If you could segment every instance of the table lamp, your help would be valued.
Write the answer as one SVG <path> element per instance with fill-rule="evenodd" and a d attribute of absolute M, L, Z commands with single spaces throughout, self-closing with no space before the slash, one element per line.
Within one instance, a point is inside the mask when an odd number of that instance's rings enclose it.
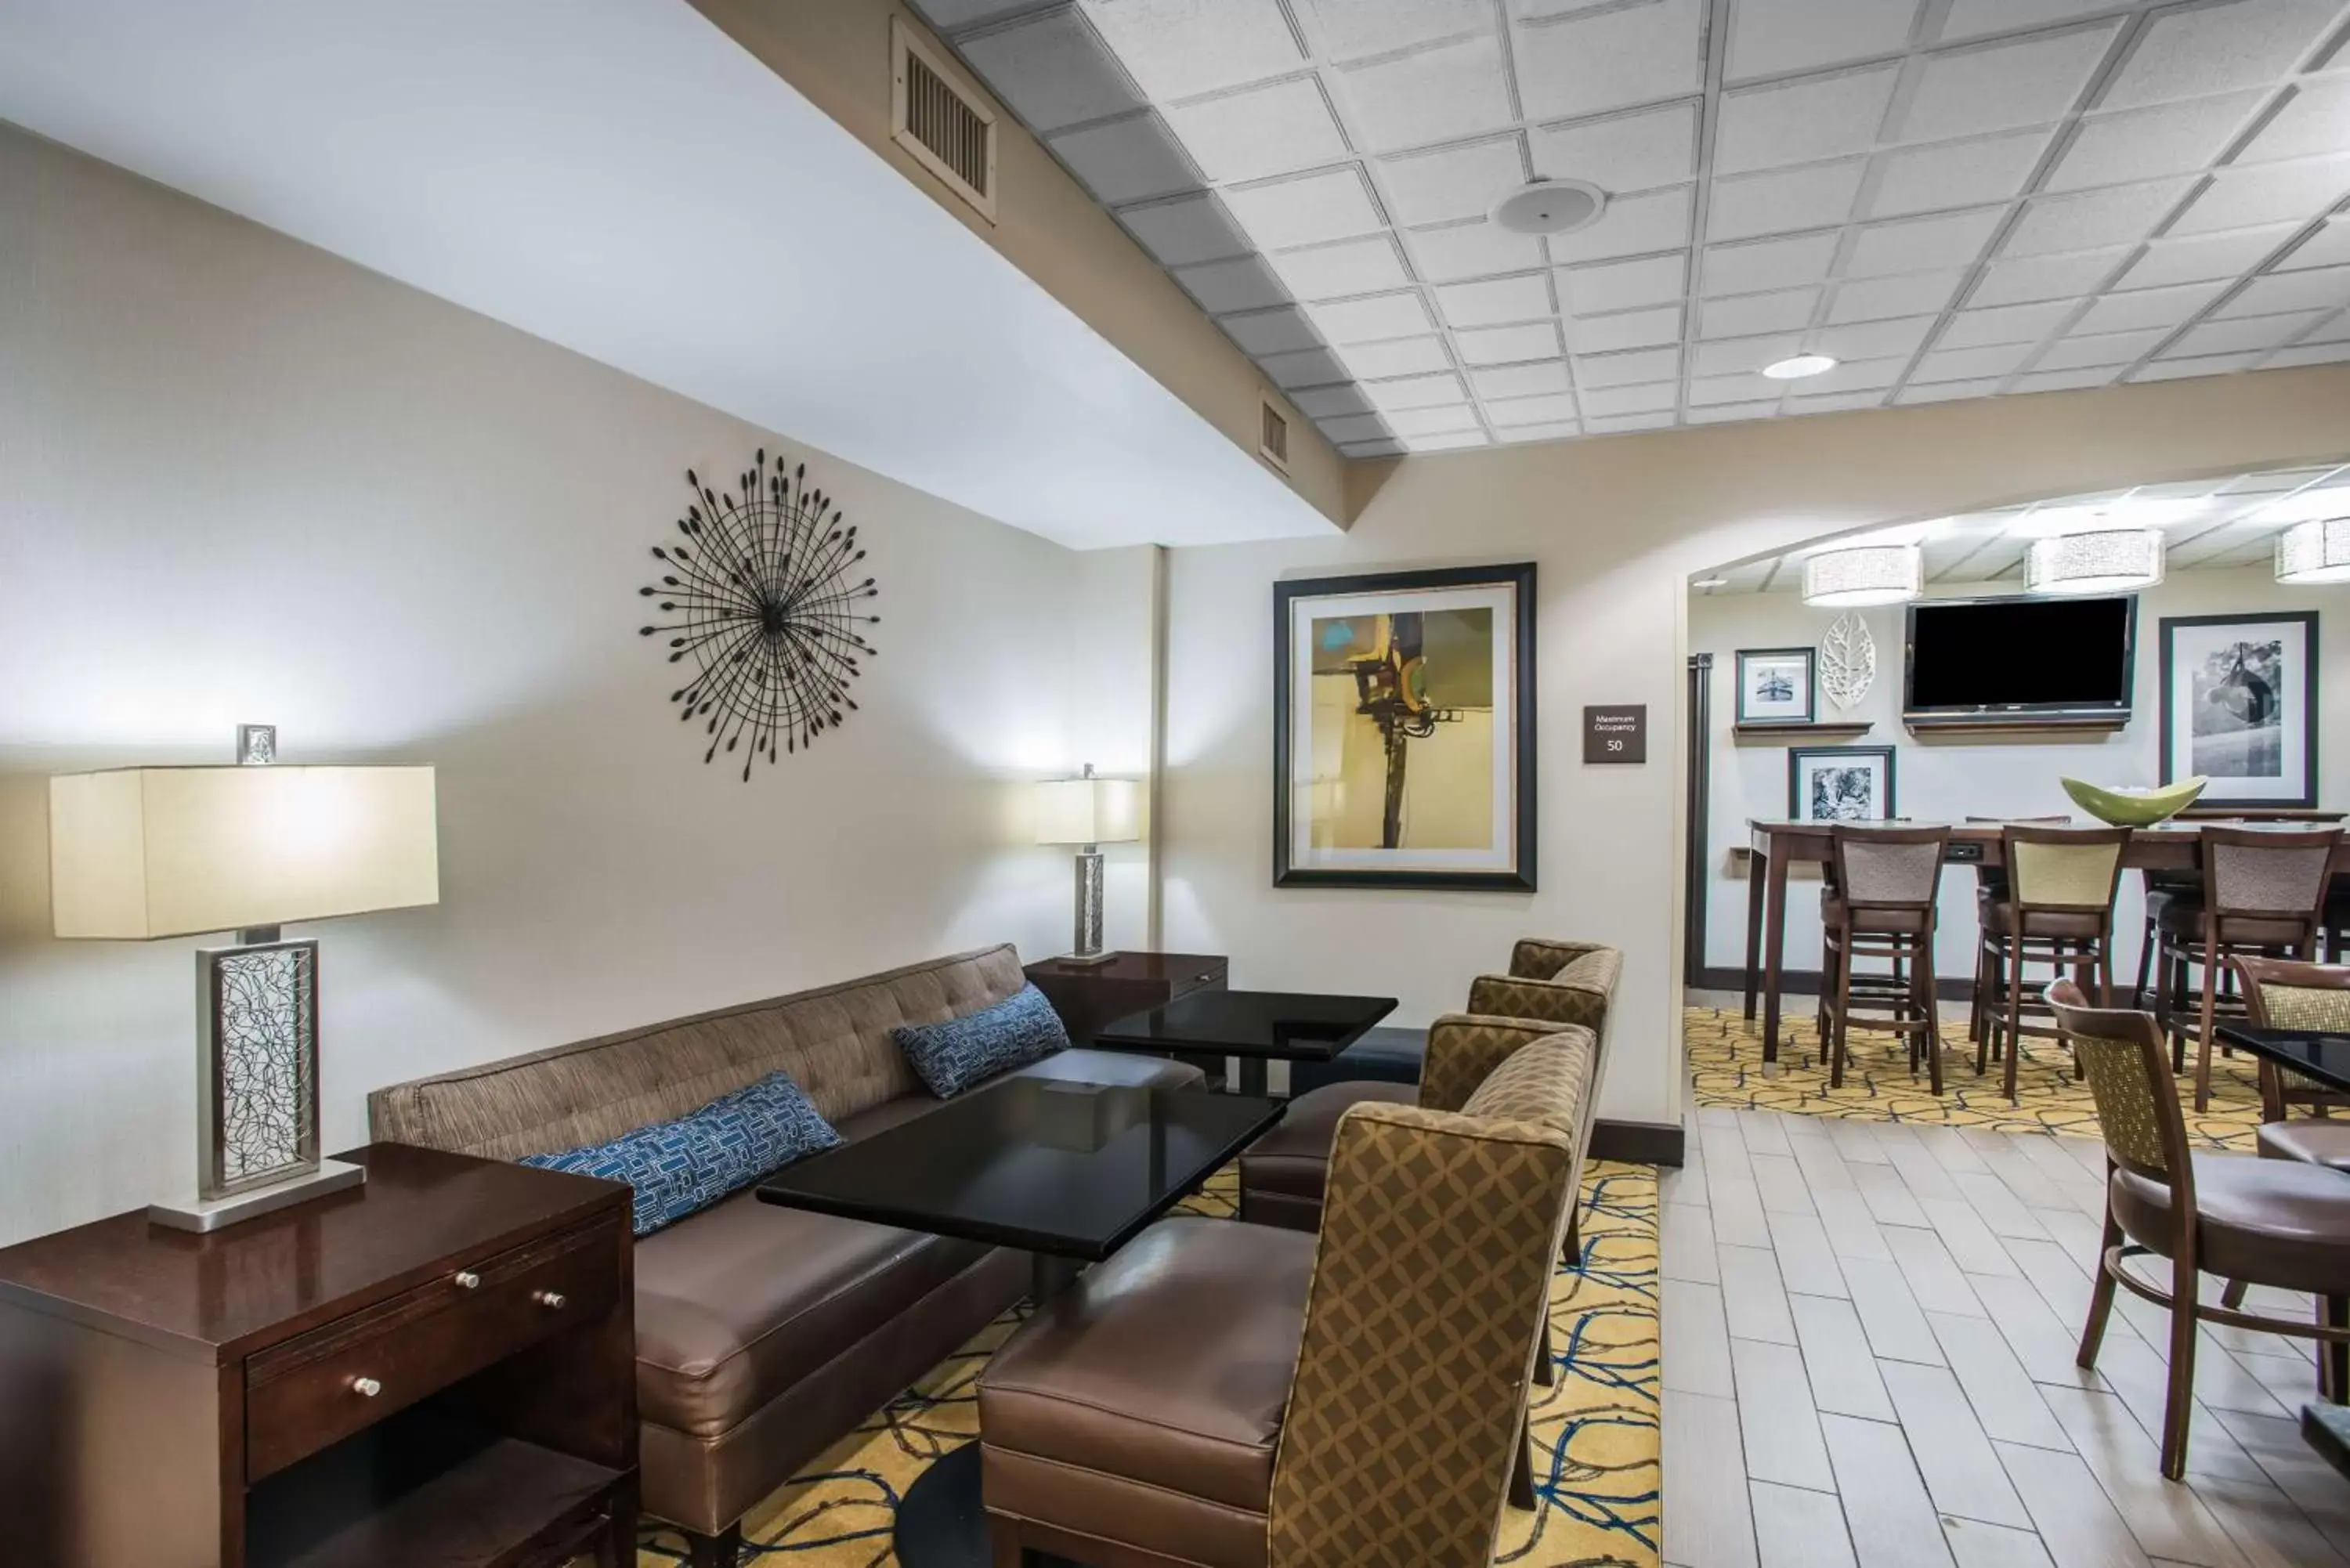
<path fill-rule="evenodd" d="M 438 902 L 434 770 L 425 766 L 275 766 L 274 726 L 240 726 L 237 766 L 128 768 L 51 777 L 49 826 L 54 933 L 60 939 L 144 940 L 235 929 L 237 944 L 197 951 L 199 1122 L 197 1177 L 192 1198 L 151 1205 L 151 1221 L 204 1232 L 364 1180 L 364 1168 L 318 1158 L 317 942 L 280 940 L 280 924 Z"/>
<path fill-rule="evenodd" d="M 1102 950 L 1103 860 L 1097 846 L 1104 843 L 1134 841 L 1139 837 L 1139 789 L 1134 781 L 1097 778 L 1089 763 L 1079 778 L 1039 782 L 1037 788 L 1037 844 L 1079 846 L 1075 858 L 1076 905 L 1075 927 L 1076 948 L 1066 961 L 1083 963 L 1105 963 L 1112 956 Z"/>

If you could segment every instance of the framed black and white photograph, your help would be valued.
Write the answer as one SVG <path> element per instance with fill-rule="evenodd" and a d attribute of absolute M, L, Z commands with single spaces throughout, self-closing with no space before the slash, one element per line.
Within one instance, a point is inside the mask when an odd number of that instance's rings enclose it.
<path fill-rule="evenodd" d="M 1274 885 L 1533 889 L 1534 883 L 1534 565 L 1517 564 L 1282 582 L 1275 584 Z"/>
<path fill-rule="evenodd" d="M 2199 775 L 2210 781 L 2199 806 L 2313 807 L 2318 800 L 2318 615 L 2305 611 L 2162 618 L 2159 624 L 2161 783 L 2168 784 Z"/>
<path fill-rule="evenodd" d="M 1789 749 L 1789 818 L 1802 822 L 1864 822 L 1888 819 L 1897 815 L 1895 791 L 1895 750 L 1889 746 L 1838 746 Z"/>
<path fill-rule="evenodd" d="M 1735 653 L 1737 685 L 1735 724 L 1808 724 L 1815 722 L 1815 649 L 1807 647 L 1739 650 Z"/>

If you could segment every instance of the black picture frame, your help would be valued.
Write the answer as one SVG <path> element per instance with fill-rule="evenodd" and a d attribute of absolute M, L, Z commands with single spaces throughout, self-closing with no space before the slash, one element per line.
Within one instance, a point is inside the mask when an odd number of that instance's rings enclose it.
<path fill-rule="evenodd" d="M 1733 723 L 1746 728 L 1779 724 L 1800 726 L 1818 722 L 1817 673 L 1817 649 L 1811 647 L 1763 649 L 1743 649 L 1734 651 L 1735 700 Z M 1801 659 L 1803 665 L 1804 710 L 1801 714 L 1755 718 L 1748 710 L 1749 691 L 1748 671 L 1750 661 L 1768 659 L 1776 661 Z"/>
<path fill-rule="evenodd" d="M 2297 689 L 2299 712 L 2293 713 L 2292 695 L 2279 718 L 2280 740 L 2288 733 L 2298 735 L 2301 761 L 2296 783 L 2288 772 L 2282 778 L 2291 783 L 2292 793 L 2261 794 L 2226 788 L 2231 775 L 2205 774 L 2211 783 L 2196 803 L 2199 807 L 2307 809 L 2318 805 L 2321 650 L 2318 611 L 2309 610 L 2161 618 L 2158 625 L 2160 705 L 2158 756 L 2159 782 L 2165 785 L 2193 775 L 2191 726 L 2184 732 L 2180 730 L 2177 664 L 2180 634 L 2190 629 L 2293 626 L 2300 628 L 2302 680 Z M 2179 766 L 2182 745 L 2190 766 Z"/>
<path fill-rule="evenodd" d="M 1851 746 L 1790 747 L 1788 753 L 1788 819 L 1800 822 L 1824 820 L 1804 815 L 1802 785 L 1806 760 L 1833 758 L 1874 759 L 1881 764 L 1883 783 L 1883 812 L 1881 817 L 1866 820 L 1893 821 L 1898 815 L 1897 778 L 1897 750 L 1891 745 Z"/>
<path fill-rule="evenodd" d="M 1534 891 L 1537 884 L 1537 802 L 1535 643 L 1536 566 L 1532 561 L 1281 581 L 1274 583 L 1273 884 L 1278 888 L 1326 888 Z M 1513 770 L 1511 865 L 1505 870 L 1304 867 L 1293 863 L 1293 623 L 1299 600 L 1465 587 L 1509 588 L 1513 607 L 1507 646 L 1513 663 L 1508 708 Z"/>

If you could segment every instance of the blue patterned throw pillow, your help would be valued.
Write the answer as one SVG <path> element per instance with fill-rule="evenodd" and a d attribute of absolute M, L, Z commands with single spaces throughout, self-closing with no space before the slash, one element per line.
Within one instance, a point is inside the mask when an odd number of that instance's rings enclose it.
<path fill-rule="evenodd" d="M 844 1141 L 788 1075 L 779 1071 L 672 1121 L 647 1125 L 603 1143 L 556 1153 L 525 1156 L 518 1163 L 625 1182 L 636 1189 L 632 1229 L 642 1237 L 712 1204 L 786 1164 Z"/>
<path fill-rule="evenodd" d="M 945 1099 L 997 1075 L 1045 1058 L 1071 1044 L 1064 1024 L 1045 996 L 1031 983 L 1005 1001 L 963 1017 L 935 1023 L 895 1027 L 890 1033 L 915 1072 L 936 1096 Z"/>

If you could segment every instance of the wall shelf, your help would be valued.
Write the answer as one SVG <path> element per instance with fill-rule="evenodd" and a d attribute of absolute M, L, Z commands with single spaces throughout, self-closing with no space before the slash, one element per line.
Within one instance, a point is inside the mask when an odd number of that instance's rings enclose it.
<path fill-rule="evenodd" d="M 1996 718 L 1908 721 L 1904 724 L 1911 738 L 1923 742 L 1946 738 L 1971 741 L 1990 739 L 2064 741 L 2077 738 L 2097 737 L 2120 732 L 2130 722 L 2127 715 L 2052 719 Z"/>
<path fill-rule="evenodd" d="M 1804 742 L 1832 742 L 1855 739 L 1868 732 L 1874 727 L 1871 722 L 1856 722 L 1772 723 L 1735 724 L 1732 728 L 1733 739 L 1740 744 L 1785 744 Z"/>

